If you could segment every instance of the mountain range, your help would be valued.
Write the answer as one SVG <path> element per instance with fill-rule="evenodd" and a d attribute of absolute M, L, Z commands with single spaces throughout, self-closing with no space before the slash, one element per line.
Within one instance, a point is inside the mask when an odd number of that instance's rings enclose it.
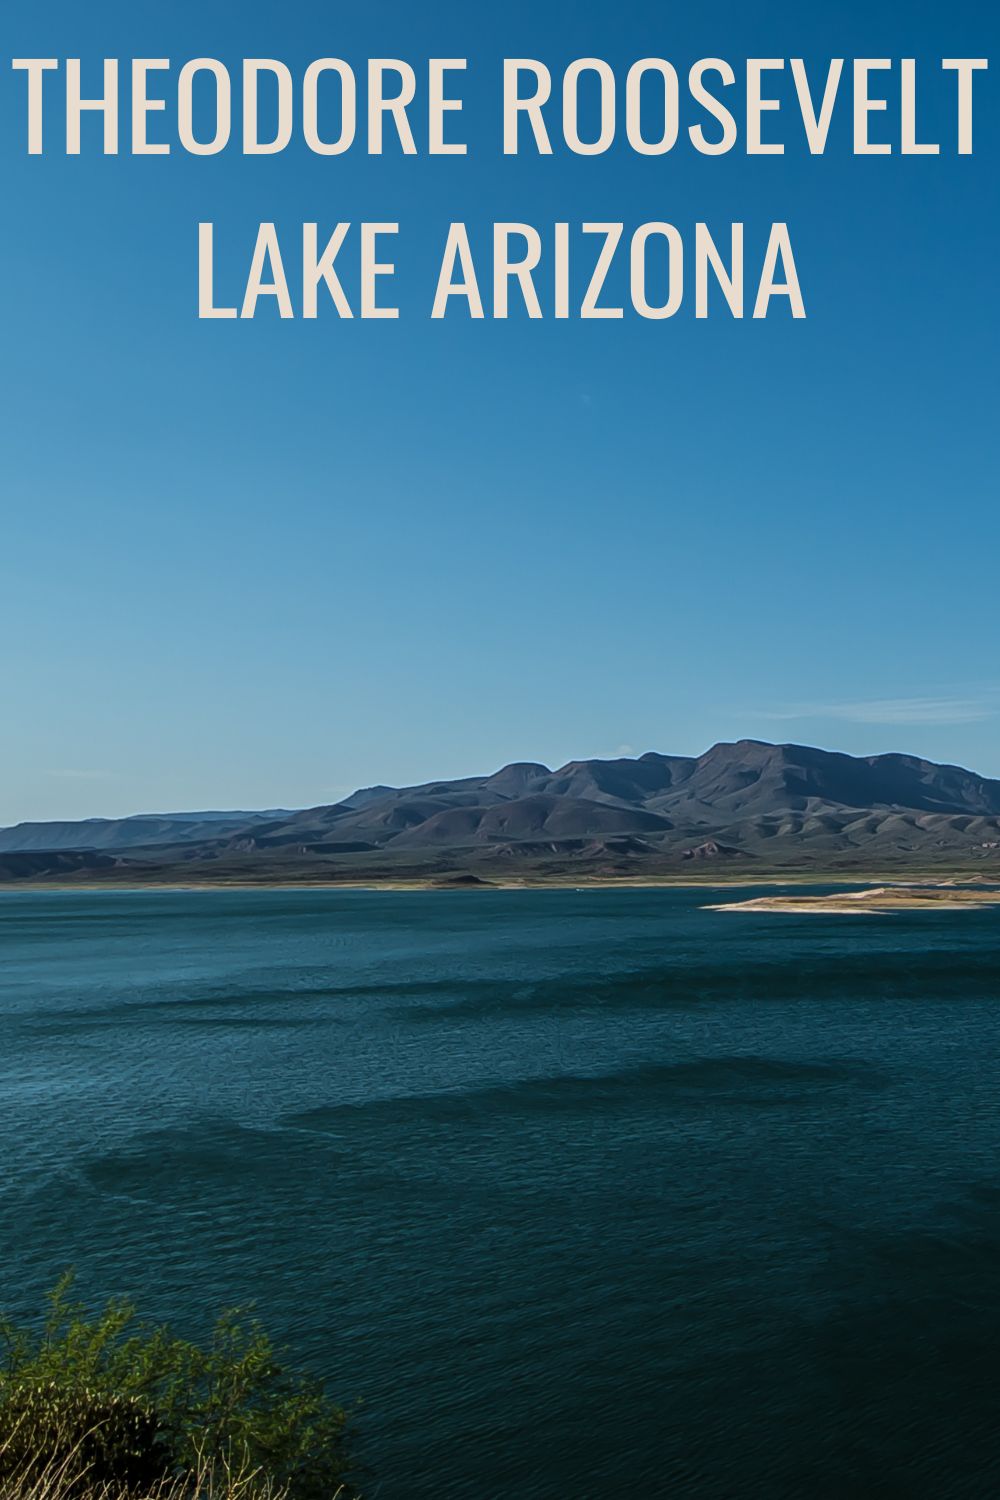
<path fill-rule="evenodd" d="M 744 740 L 716 745 L 697 758 L 648 752 L 638 758 L 575 760 L 555 770 L 535 762 L 513 763 L 492 774 L 404 787 L 364 788 L 335 804 L 300 811 L 216 812 L 141 815 L 117 820 L 22 824 L 0 831 L 0 880 L 113 881 L 117 883 L 424 880 L 466 883 L 491 880 L 670 876 L 705 866 L 746 876 L 773 871 L 907 871 L 951 869 L 1000 875 L 1000 781 L 904 754 L 858 757 L 804 746 Z"/>

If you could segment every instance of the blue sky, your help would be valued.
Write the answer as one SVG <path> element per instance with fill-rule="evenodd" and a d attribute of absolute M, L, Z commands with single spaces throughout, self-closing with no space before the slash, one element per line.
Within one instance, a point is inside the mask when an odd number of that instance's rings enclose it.
<path fill-rule="evenodd" d="M 992 57 L 1000 21 L 983 0 L 689 5 L 509 0 L 503 5 L 368 3 L 37 3 L 7 16 L 0 68 L 0 176 L 6 212 L 0 390 L 4 425 L 0 821 L 176 808 L 302 805 L 334 800 L 358 784 L 487 771 L 510 759 L 698 750 L 738 736 L 811 742 L 862 753 L 902 748 L 1000 775 L 997 627 L 997 65 L 976 80 L 975 155 L 954 156 L 954 84 L 939 73 L 941 57 Z M 58 80 L 52 90 L 51 151 L 24 153 L 24 81 L 8 69 L 11 56 L 80 57 L 94 84 L 104 56 L 188 58 L 279 57 L 293 69 L 332 54 L 360 67 L 368 57 L 467 57 L 464 116 L 448 128 L 471 145 L 468 158 L 313 156 L 298 144 L 277 157 L 103 157 L 94 125 L 79 159 L 59 154 Z M 503 56 L 537 56 L 559 71 L 575 57 L 602 56 L 623 72 L 639 56 L 666 56 L 683 72 L 698 58 L 801 57 L 822 73 L 830 56 L 917 58 L 921 129 L 947 144 L 941 157 L 853 158 L 846 91 L 823 158 L 804 153 L 787 76 L 768 132 L 789 144 L 784 157 L 702 157 L 681 145 L 666 158 L 501 155 L 499 79 Z M 771 220 L 788 221 L 809 318 L 696 322 L 688 305 L 670 322 L 429 321 L 437 265 L 451 219 L 478 235 L 494 220 L 579 222 L 668 220 L 689 238 L 698 219 L 722 233 L 741 219 L 756 261 Z M 216 222 L 218 277 L 241 293 L 258 221 L 274 220 L 294 262 L 302 221 L 397 220 L 399 321 L 197 320 L 197 223 Z M 889 108 L 885 137 L 898 139 L 899 109 Z"/>

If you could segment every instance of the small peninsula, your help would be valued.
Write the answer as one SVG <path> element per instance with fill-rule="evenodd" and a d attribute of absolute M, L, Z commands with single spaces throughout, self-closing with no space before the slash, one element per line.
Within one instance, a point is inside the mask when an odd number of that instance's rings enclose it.
<path fill-rule="evenodd" d="M 764 912 L 794 914 L 888 915 L 908 910 L 974 910 L 1000 905 L 1000 887 L 960 886 L 947 882 L 931 885 L 882 885 L 859 890 L 838 891 L 832 894 L 782 894 L 709 905 L 705 909 L 718 912 Z"/>

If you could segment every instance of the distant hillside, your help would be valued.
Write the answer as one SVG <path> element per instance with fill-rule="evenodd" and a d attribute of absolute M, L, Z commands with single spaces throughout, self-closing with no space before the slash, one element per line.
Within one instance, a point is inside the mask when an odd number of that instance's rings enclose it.
<path fill-rule="evenodd" d="M 209 812 L 137 815 L 121 819 L 91 819 L 80 821 L 28 822 L 0 830 L 0 852 L 76 850 L 117 850 L 161 844 L 184 843 L 219 834 L 237 831 L 262 820 L 293 816 L 287 810 L 265 812 Z"/>
<path fill-rule="evenodd" d="M 380 879 L 473 873 L 486 880 L 520 872 L 542 876 L 667 874 L 714 861 L 755 870 L 969 867 L 1000 874 L 1000 783 L 959 768 L 896 754 L 860 758 L 813 748 L 745 740 L 716 745 L 698 758 L 647 753 L 639 758 L 576 760 L 554 771 L 538 763 L 514 763 L 493 774 L 399 788 L 380 786 L 360 790 L 336 804 L 293 813 L 178 814 L 102 822 L 24 825 L 0 832 L 0 852 L 103 851 L 112 855 L 115 878 L 158 879 Z M 93 862 L 83 861 L 80 873 L 96 871 Z M 53 860 L 53 879 L 66 872 Z"/>

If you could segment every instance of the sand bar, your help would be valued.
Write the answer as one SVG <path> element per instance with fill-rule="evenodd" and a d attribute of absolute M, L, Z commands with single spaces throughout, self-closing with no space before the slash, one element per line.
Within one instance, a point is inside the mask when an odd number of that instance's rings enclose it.
<path fill-rule="evenodd" d="M 704 909 L 723 912 L 766 912 L 812 914 L 885 915 L 904 910 L 966 910 L 1000 906 L 1000 888 L 961 888 L 948 884 L 922 886 L 904 885 L 884 885 L 849 891 L 811 895 L 784 894 L 710 905 Z"/>

